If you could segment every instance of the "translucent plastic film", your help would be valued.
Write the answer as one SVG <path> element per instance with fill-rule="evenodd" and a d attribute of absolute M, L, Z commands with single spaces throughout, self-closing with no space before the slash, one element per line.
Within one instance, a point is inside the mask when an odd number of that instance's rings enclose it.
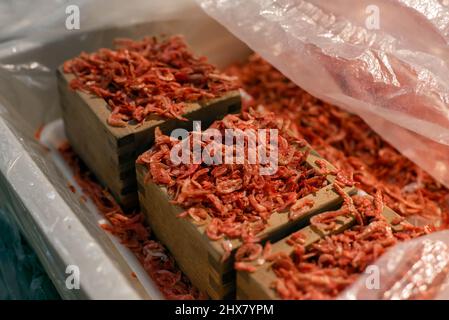
<path fill-rule="evenodd" d="M 364 276 L 362 276 L 350 287 L 340 295 L 339 299 L 364 299 L 403 300 L 426 299 L 449 299 L 449 231 L 443 231 L 435 233 L 400 244 L 393 247 L 374 264 L 367 268 Z"/>
<path fill-rule="evenodd" d="M 387 141 L 445 185 L 449 187 L 449 50 L 447 45 L 449 38 L 449 2 L 441 0 L 334 0 L 197 0 L 205 11 L 220 22 L 297 84 L 312 94 L 360 116 Z"/>

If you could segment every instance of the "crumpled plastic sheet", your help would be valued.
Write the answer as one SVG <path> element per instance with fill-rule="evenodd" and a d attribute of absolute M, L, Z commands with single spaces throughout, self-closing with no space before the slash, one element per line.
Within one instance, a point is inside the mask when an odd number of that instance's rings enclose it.
<path fill-rule="evenodd" d="M 315 96 L 361 116 L 368 124 L 388 142 L 446 186 L 449 186 L 449 2 L 441 0 L 235 0 L 196 0 L 205 11 L 220 22 L 297 84 Z"/>
<path fill-rule="evenodd" d="M 441 231 L 394 246 L 375 263 L 368 267 L 364 275 L 359 277 L 357 281 L 340 295 L 339 299 L 389 300 L 444 299 L 449 298 L 449 231 Z"/>
<path fill-rule="evenodd" d="M 32 2 L 15 0 L 0 3 L 0 117 L 0 201 L 9 207 L 5 212 L 31 245 L 62 298 L 67 299 L 150 299 L 158 297 L 147 293 L 139 282 L 133 276 L 129 265 L 94 219 L 92 214 L 79 199 L 80 195 L 72 193 L 49 153 L 36 141 L 34 134 L 42 125 L 60 117 L 55 71 L 60 64 L 84 51 L 89 52 L 105 47 L 111 47 L 113 39 L 123 37 L 140 38 L 149 35 L 182 33 L 197 53 L 209 56 L 212 62 L 222 66 L 247 57 L 250 51 L 246 45 L 237 39 L 218 23 L 205 14 L 193 0 L 162 1 L 135 0 L 131 2 L 98 0 L 82 1 L 61 0 Z M 66 17 L 65 6 L 75 4 L 80 6 L 81 30 L 66 30 L 64 22 Z M 79 267 L 80 289 L 68 287 L 66 281 L 70 273 L 66 273 L 66 268 L 71 265 Z M 21 23 L 13 25 L 16 20 Z"/>

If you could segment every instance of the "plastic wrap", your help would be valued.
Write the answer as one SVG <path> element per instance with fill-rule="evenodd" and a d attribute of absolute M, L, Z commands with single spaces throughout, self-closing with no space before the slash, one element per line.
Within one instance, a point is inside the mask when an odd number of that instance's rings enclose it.
<path fill-rule="evenodd" d="M 31 10 L 29 2 L 11 1 L 1 3 L 0 26 L 0 202 L 7 207 L 8 218 L 16 224 L 32 246 L 61 296 L 66 299 L 90 298 L 95 299 L 126 299 L 161 298 L 160 293 L 146 290 L 140 281 L 133 276 L 129 261 L 117 247 L 104 230 L 99 227 L 97 218 L 90 208 L 79 200 L 80 194 L 69 191 L 67 178 L 55 162 L 55 156 L 36 141 L 35 134 L 42 125 L 52 122 L 60 117 L 55 71 L 62 62 L 77 55 L 82 51 L 93 51 L 103 47 L 111 47 L 113 39 L 120 37 L 140 38 L 150 34 L 161 34 L 182 33 L 197 53 L 207 55 L 213 63 L 223 66 L 248 56 L 248 48 L 202 11 L 194 1 L 133 0 L 124 5 L 122 1 L 59 1 L 42 1 L 42 8 L 36 2 Z M 65 28 L 66 6 L 79 4 L 81 24 L 79 30 L 69 30 Z M 66 280 L 71 273 L 66 273 L 67 266 L 78 266 L 80 284 L 79 288 L 66 286 Z M 13 20 L 23 21 L 13 26 Z M 44 9 L 45 15 L 35 14 Z"/>
<path fill-rule="evenodd" d="M 311 94 L 361 116 L 372 128 L 401 152 L 445 185 L 449 186 L 449 54 L 448 46 L 449 36 L 449 2 L 440 0 L 281 0 L 197 0 L 206 11 L 297 84 Z"/>
<path fill-rule="evenodd" d="M 394 246 L 375 263 L 366 269 L 365 275 L 359 277 L 357 281 L 340 295 L 339 299 L 365 299 L 372 300 L 376 299 L 393 300 L 436 299 L 447 299 L 449 295 L 449 231 L 441 231 Z"/>
<path fill-rule="evenodd" d="M 10 214 L 6 213 L 8 207 L 0 204 L 0 300 L 9 299 L 37 299 L 41 300 L 58 299 L 59 295 L 43 269 L 36 255 L 26 242 L 20 233 L 16 225 L 11 219 Z"/>

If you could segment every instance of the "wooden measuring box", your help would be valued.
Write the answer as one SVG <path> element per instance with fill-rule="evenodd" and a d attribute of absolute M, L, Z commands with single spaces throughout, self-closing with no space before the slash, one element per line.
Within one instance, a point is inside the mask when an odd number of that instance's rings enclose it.
<path fill-rule="evenodd" d="M 141 124 L 129 124 L 125 127 L 113 127 L 108 124 L 107 120 L 111 112 L 105 100 L 87 93 L 72 90 L 69 85 L 74 75 L 64 73 L 61 66 L 57 71 L 58 88 L 67 138 L 75 151 L 93 172 L 103 185 L 107 187 L 119 203 L 126 210 L 135 208 L 138 204 L 137 188 L 135 172 L 135 161 L 137 156 L 149 148 L 154 140 L 154 130 L 157 126 L 166 134 L 177 128 L 183 128 L 187 130 L 192 130 L 192 120 L 201 121 L 204 130 L 214 121 L 221 118 L 227 114 L 240 111 L 241 102 L 239 90 L 231 91 L 220 98 L 186 104 L 184 117 L 190 121 L 162 118 L 155 115 L 151 116 Z"/>
<path fill-rule="evenodd" d="M 222 261 L 224 251 L 220 241 L 211 241 L 205 233 L 206 225 L 196 225 L 190 218 L 177 218 L 178 214 L 184 211 L 181 207 L 171 204 L 166 189 L 150 181 L 145 184 L 145 177 L 148 172 L 145 165 L 136 164 L 140 206 L 157 238 L 170 250 L 179 266 L 197 288 L 206 293 L 213 299 L 235 298 L 235 273 L 233 256 L 236 250 L 242 243 L 237 239 L 228 240 L 232 245 L 232 253 L 229 259 Z M 344 201 L 333 189 L 331 182 L 336 178 L 328 175 L 327 179 L 330 184 L 315 193 L 298 200 L 302 201 L 306 198 L 312 199 L 314 203 L 312 207 L 302 215 L 291 221 L 287 212 L 273 213 L 270 218 L 268 227 L 257 236 L 264 242 L 268 240 L 272 242 L 279 240 L 307 223 L 308 219 L 315 214 L 338 207 Z M 323 159 L 312 149 L 306 161 L 310 167 L 318 168 L 314 162 L 318 159 Z M 355 188 L 346 188 L 345 191 L 351 194 L 355 192 Z M 334 169 L 332 165 L 326 162 L 328 169 Z"/>
<path fill-rule="evenodd" d="M 237 271 L 237 299 L 244 300 L 248 299 L 255 300 L 276 300 L 280 299 L 272 287 L 273 282 L 276 280 L 276 276 L 271 269 L 271 263 L 266 262 L 262 265 L 253 264 L 258 269 L 252 273 L 241 271 Z M 306 249 L 327 235 L 340 233 L 354 225 L 355 221 L 355 217 L 345 216 L 341 216 L 336 219 L 338 226 L 329 232 L 317 231 L 309 225 L 298 231 L 304 240 L 304 245 Z M 294 247 L 288 244 L 289 236 L 277 242 L 272 245 L 272 254 L 283 252 L 290 254 L 294 251 Z M 382 214 L 390 224 L 396 219 L 401 217 L 389 207 L 384 207 Z M 392 225 L 393 231 L 399 231 L 401 227 Z"/>

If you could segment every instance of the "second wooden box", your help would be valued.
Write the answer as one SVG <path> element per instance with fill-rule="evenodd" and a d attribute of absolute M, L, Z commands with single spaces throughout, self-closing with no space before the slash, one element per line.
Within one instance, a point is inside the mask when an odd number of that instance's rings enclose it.
<path fill-rule="evenodd" d="M 211 241 L 206 234 L 204 225 L 196 225 L 192 220 L 177 217 L 184 209 L 170 203 L 170 199 L 165 188 L 150 181 L 144 182 L 148 172 L 146 165 L 136 164 L 140 206 L 146 216 L 151 228 L 157 237 L 170 251 L 183 272 L 187 275 L 194 285 L 214 299 L 234 298 L 236 287 L 233 255 L 242 243 L 239 239 L 228 240 L 232 246 L 232 253 L 229 259 L 222 261 L 222 257 L 225 252 L 220 241 Z M 289 219 L 288 212 L 274 212 L 269 219 L 268 227 L 257 236 L 264 242 L 268 240 L 272 242 L 279 240 L 307 223 L 308 219 L 315 214 L 337 207 L 343 200 L 333 189 L 332 182 L 335 177 L 327 175 L 328 185 L 314 194 L 311 194 L 297 201 L 301 201 L 307 198 L 313 200 L 313 206 L 299 217 L 293 220 Z M 309 167 L 318 169 L 315 161 L 322 158 L 312 150 L 306 161 Z M 347 187 L 345 191 L 352 194 L 356 189 Z M 326 162 L 328 169 L 334 168 Z"/>

